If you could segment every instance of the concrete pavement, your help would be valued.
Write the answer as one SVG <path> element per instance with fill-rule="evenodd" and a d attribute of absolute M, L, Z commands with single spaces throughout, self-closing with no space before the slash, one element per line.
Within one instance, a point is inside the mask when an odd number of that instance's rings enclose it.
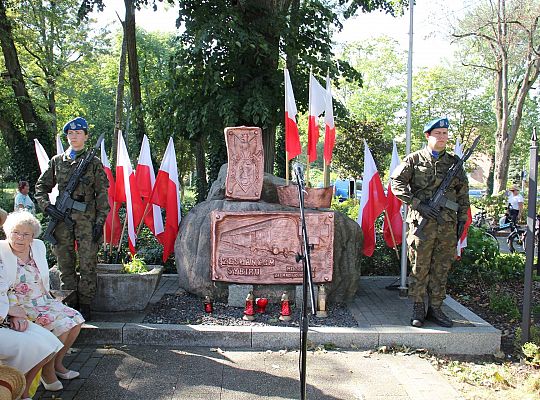
<path fill-rule="evenodd" d="M 183 400 L 250 400 L 267 399 L 279 400 L 300 398 L 298 363 L 299 351 L 280 351 L 226 350 L 206 348 L 185 348 L 158 346 L 125 346 L 85 347 L 76 349 L 67 359 L 70 367 L 81 372 L 80 378 L 64 382 L 65 390 L 57 393 L 39 391 L 33 399 L 92 400 L 100 399 Z M 318 351 L 308 351 L 307 364 L 307 398 L 315 400 L 357 399 L 368 400 L 439 400 L 462 399 L 460 395 L 428 361 L 415 355 L 397 355 L 373 353 L 369 351 Z"/>

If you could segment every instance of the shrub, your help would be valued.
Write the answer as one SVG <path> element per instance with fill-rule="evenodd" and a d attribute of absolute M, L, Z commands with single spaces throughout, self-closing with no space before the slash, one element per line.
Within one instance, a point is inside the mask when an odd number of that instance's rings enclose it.
<path fill-rule="evenodd" d="M 534 343 L 528 342 L 522 346 L 522 352 L 525 358 L 525 362 L 530 365 L 537 367 L 540 367 L 540 346 Z"/>
<path fill-rule="evenodd" d="M 480 209 L 484 209 L 489 217 L 492 217 L 495 221 L 497 223 L 501 215 L 503 215 L 507 210 L 508 204 L 508 200 L 505 192 L 499 192 L 498 194 L 491 196 L 487 196 L 480 198 L 470 198 L 471 204 Z"/>
<path fill-rule="evenodd" d="M 502 253 L 497 255 L 496 262 L 496 266 L 500 280 L 504 281 L 511 280 L 522 280 L 524 275 L 525 263 L 525 255 L 521 253 L 516 253 L 504 254 Z"/>
<path fill-rule="evenodd" d="M 501 293 L 496 289 L 491 291 L 489 295 L 489 306 L 491 310 L 497 313 L 501 314 L 506 315 L 512 319 L 516 320 L 520 318 L 520 312 L 519 312 L 516 300 L 510 295 L 506 293 Z"/>
<path fill-rule="evenodd" d="M 147 264 L 146 263 L 143 258 L 136 254 L 132 256 L 131 255 L 131 259 L 128 263 L 123 263 L 123 272 L 132 274 L 148 272 Z"/>
<path fill-rule="evenodd" d="M 480 280 L 489 284 L 501 280 L 496 267 L 497 263 L 498 250 L 497 243 L 494 243 L 492 239 L 485 235 L 483 230 L 472 226 L 469 229 L 467 239 L 467 247 L 462 250 L 461 260 L 454 262 L 448 278 L 449 284 L 456 288 L 464 287 L 470 280 Z"/>

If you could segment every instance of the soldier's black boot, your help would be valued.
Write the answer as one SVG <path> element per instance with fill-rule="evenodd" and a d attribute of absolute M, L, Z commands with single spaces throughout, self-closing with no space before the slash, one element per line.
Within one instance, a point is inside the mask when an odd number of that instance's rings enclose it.
<path fill-rule="evenodd" d="M 429 306 L 428 309 L 426 316 L 426 319 L 435 323 L 443 327 L 447 327 L 449 328 L 453 326 L 453 322 L 452 321 L 448 316 L 443 313 L 440 307 Z"/>
<path fill-rule="evenodd" d="M 80 303 L 80 307 L 79 310 L 85 321 L 90 321 L 91 319 L 91 314 L 90 305 L 88 304 Z"/>
<path fill-rule="evenodd" d="M 423 302 L 415 302 L 413 306 L 413 313 L 411 319 L 411 325 L 415 327 L 422 327 L 424 323 L 425 315 L 425 306 Z"/>

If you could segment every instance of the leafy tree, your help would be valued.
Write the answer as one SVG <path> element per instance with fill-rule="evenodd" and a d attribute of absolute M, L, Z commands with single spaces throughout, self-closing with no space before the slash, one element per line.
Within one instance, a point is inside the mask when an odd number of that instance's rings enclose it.
<path fill-rule="evenodd" d="M 383 127 L 380 123 L 374 122 L 350 122 L 346 129 L 341 130 L 339 135 L 336 139 L 336 144 L 334 150 L 333 162 L 335 166 L 342 175 L 346 175 L 359 176 L 363 174 L 364 164 L 364 145 L 363 141 L 365 140 L 369 147 L 379 171 L 383 171 L 390 163 L 391 152 L 387 149 L 392 149 L 392 143 L 391 139 L 385 138 L 383 134 Z"/>
<path fill-rule="evenodd" d="M 44 118 L 39 115 L 31 99 L 27 88 L 14 39 L 12 21 L 7 12 L 7 7 L 9 3 L 5 0 L 0 0 L 0 45 L 2 49 L 3 61 L 7 71 L 4 75 L 5 85 L 11 87 L 14 95 L 14 102 L 8 101 L 9 114 L 0 113 L 0 129 L 5 143 L 11 151 L 12 157 L 12 164 L 15 175 L 20 178 L 24 178 L 34 183 L 37 178 L 38 167 L 36 158 L 28 159 L 28 154 L 31 154 L 34 138 L 39 140 L 46 149 L 50 149 L 52 143 L 49 127 Z M 4 82 L 0 86 L 0 93 L 7 93 L 2 88 Z"/>
<path fill-rule="evenodd" d="M 529 92 L 540 72 L 540 37 L 538 27 L 538 21 L 540 17 L 540 2 L 536 0 L 499 0 L 483 2 L 460 21 L 453 35 L 464 45 L 463 58 L 466 65 L 486 70 L 492 75 L 494 91 L 494 108 L 497 125 L 495 136 L 495 163 L 493 192 L 496 193 L 506 188 L 509 166 L 510 153 L 522 120 L 523 107 Z"/>

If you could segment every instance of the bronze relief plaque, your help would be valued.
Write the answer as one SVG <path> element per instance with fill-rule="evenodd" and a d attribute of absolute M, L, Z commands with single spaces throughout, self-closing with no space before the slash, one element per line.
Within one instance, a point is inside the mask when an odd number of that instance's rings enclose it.
<path fill-rule="evenodd" d="M 292 212 L 246 212 L 212 211 L 211 218 L 211 270 L 212 280 L 239 283 L 262 284 L 302 284 L 303 266 L 302 262 L 296 262 L 296 255 L 301 252 L 302 236 L 300 214 Z M 322 212 L 312 213 L 306 212 L 306 223 L 309 242 L 313 247 L 310 254 L 313 283 L 323 283 L 332 281 L 333 262 L 334 216 L 332 212 Z"/>
<path fill-rule="evenodd" d="M 225 189 L 225 194 L 227 198 L 241 200 L 259 200 L 260 198 L 263 185 L 264 169 L 264 158 L 262 138 L 262 130 L 257 127 L 246 127 L 242 126 L 225 128 L 225 135 L 228 157 L 228 166 Z"/>

